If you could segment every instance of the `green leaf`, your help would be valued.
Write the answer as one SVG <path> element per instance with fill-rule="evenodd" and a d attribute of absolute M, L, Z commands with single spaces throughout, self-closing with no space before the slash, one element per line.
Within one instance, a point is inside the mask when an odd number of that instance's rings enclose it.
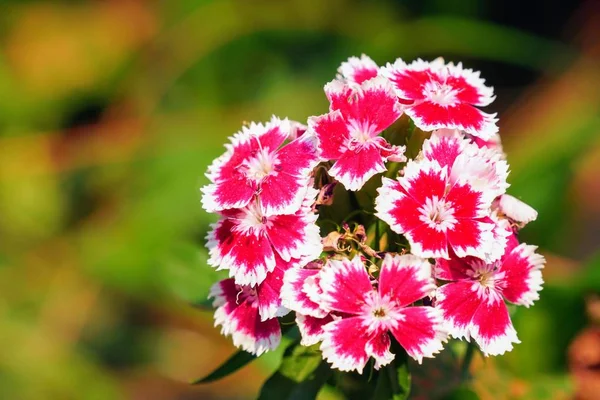
<path fill-rule="evenodd" d="M 191 384 L 202 384 L 212 382 L 218 380 L 227 376 L 235 372 L 257 358 L 256 356 L 252 354 L 242 350 L 237 352 L 224 363 L 219 367 L 208 375 L 203 378 L 196 380 Z"/>
<path fill-rule="evenodd" d="M 384 400 L 388 399 L 399 400 L 403 400 L 408 399 L 411 387 L 411 377 L 408 366 L 408 363 L 405 355 L 404 360 L 398 359 L 379 372 L 379 377 L 373 398 L 373 400 Z"/>
<path fill-rule="evenodd" d="M 301 346 L 297 342 L 290 345 L 285 351 L 280 368 L 266 381 L 262 388 L 258 400 L 280 399 L 297 400 L 314 398 L 330 376 L 331 372 L 330 368 L 323 360 L 317 344 L 309 347 Z"/>

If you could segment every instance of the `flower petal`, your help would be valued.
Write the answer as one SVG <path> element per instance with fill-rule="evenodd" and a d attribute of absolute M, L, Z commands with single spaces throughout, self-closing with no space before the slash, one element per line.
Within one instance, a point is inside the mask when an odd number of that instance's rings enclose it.
<path fill-rule="evenodd" d="M 362 54 L 360 58 L 356 57 L 351 57 L 346 61 L 342 63 L 338 70 L 338 72 L 342 78 L 346 80 L 350 83 L 359 85 L 363 82 L 377 76 L 378 72 L 378 66 L 372 59 L 364 54 Z"/>
<path fill-rule="evenodd" d="M 395 356 L 390 350 L 391 341 L 388 333 L 384 331 L 380 333 L 372 338 L 366 343 L 365 350 L 368 356 L 373 357 L 375 361 L 374 367 L 377 371 L 383 366 L 387 365 L 394 360 Z"/>
<path fill-rule="evenodd" d="M 482 302 L 482 303 L 473 317 L 471 329 L 471 335 L 478 344 L 484 355 L 500 355 L 513 349 L 513 343 L 520 343 L 515 330 L 510 319 L 506 305 L 502 300 L 491 300 Z"/>
<path fill-rule="evenodd" d="M 366 296 L 373 291 L 371 283 L 365 267 L 359 256 L 355 256 L 352 260 L 345 259 L 341 260 L 331 260 L 326 264 L 321 273 L 320 285 L 323 291 L 322 297 L 324 304 L 321 306 L 326 309 L 349 314 L 361 314 L 366 300 Z"/>
<path fill-rule="evenodd" d="M 447 233 L 431 227 L 425 224 L 423 224 L 408 232 L 404 233 L 411 246 L 411 252 L 416 255 L 423 258 L 449 258 Z"/>
<path fill-rule="evenodd" d="M 382 182 L 382 186 L 377 189 L 378 193 L 375 203 L 376 216 L 388 224 L 394 232 L 401 234 L 412 230 L 424 224 L 420 217 L 421 213 L 417 210 L 421 205 L 411 197 L 407 195 L 398 181 L 383 177 Z"/>
<path fill-rule="evenodd" d="M 410 116 L 414 121 L 416 126 L 425 131 L 431 131 L 442 128 L 453 129 L 458 129 L 477 137 L 484 139 L 491 139 L 498 131 L 496 114 L 488 114 L 468 104 L 462 103 L 458 103 L 454 105 L 441 105 L 427 100 L 412 106 L 405 109 L 406 114 Z"/>
<path fill-rule="evenodd" d="M 276 349 L 279 344 L 281 339 L 281 332 L 278 319 L 270 319 L 265 321 L 261 321 L 256 302 L 242 301 L 238 304 L 237 296 L 239 291 L 237 289 L 233 279 L 227 279 L 214 285 L 211 291 L 211 297 L 215 297 L 214 304 L 217 308 L 215 312 L 215 326 L 222 326 L 221 333 L 224 335 L 231 335 L 235 346 L 258 356 L 267 351 Z"/>
<path fill-rule="evenodd" d="M 399 311 L 403 318 L 397 322 L 397 325 L 391 329 L 393 335 L 407 352 L 409 356 L 421 363 L 424 357 L 430 358 L 443 349 L 443 343 L 447 338 L 447 333 L 443 328 L 443 324 L 440 311 L 432 307 L 408 307 Z"/>
<path fill-rule="evenodd" d="M 427 159 L 437 161 L 438 164 L 443 167 L 445 166 L 451 169 L 457 157 L 461 154 L 468 143 L 468 140 L 462 138 L 457 130 L 451 130 L 452 134 L 445 134 L 439 131 L 445 131 L 441 129 L 434 132 L 431 137 L 424 142 L 422 152 L 423 156 Z"/>
<path fill-rule="evenodd" d="M 351 318 L 346 318 L 331 322 L 324 326 L 323 340 L 320 347 L 324 359 L 332 365 L 332 367 L 343 371 L 351 371 L 355 370 L 361 375 L 369 357 L 366 351 L 366 344 L 379 332 L 370 332 L 366 329 L 362 317 L 353 317 Z"/>
<path fill-rule="evenodd" d="M 296 269 L 296 262 L 293 260 L 286 262 L 276 255 L 276 266 L 272 273 L 268 273 L 264 281 L 257 286 L 257 300 L 259 313 L 262 321 L 273 318 L 283 316 L 289 313 L 289 309 L 282 305 L 281 294 L 284 275 L 287 269 Z"/>
<path fill-rule="evenodd" d="M 503 296 L 512 303 L 529 307 L 539 298 L 539 291 L 541 291 L 543 282 L 541 270 L 544 267 L 545 261 L 544 257 L 534 252 L 538 247 L 524 244 L 520 244 L 509 253 L 502 259 L 499 271 L 504 272 L 504 277 L 505 287 L 503 291 Z"/>
<path fill-rule="evenodd" d="M 373 176 L 378 173 L 386 171 L 384 163 L 385 159 L 381 155 L 380 149 L 372 144 L 366 144 L 354 150 L 348 150 L 342 154 L 329 171 L 329 174 L 343 184 L 346 189 L 354 191 L 360 190 L 365 183 Z"/>
<path fill-rule="evenodd" d="M 537 218 L 537 211 L 530 206 L 513 196 L 504 193 L 497 201 L 495 205 L 499 210 L 502 213 L 512 220 L 522 224 L 526 224 L 533 221 Z"/>
<path fill-rule="evenodd" d="M 317 269 L 294 268 L 286 271 L 283 281 L 283 285 L 281 291 L 282 304 L 286 307 L 300 314 L 317 318 L 324 318 L 328 313 L 322 309 L 319 304 L 313 301 L 305 290 L 305 286 L 308 279 L 314 282 L 314 278 L 321 272 Z"/>
<path fill-rule="evenodd" d="M 487 106 L 496 98 L 493 94 L 493 88 L 485 86 L 485 80 L 480 77 L 480 73 L 481 72 L 463 68 L 462 63 L 455 65 L 451 63 L 447 64 L 448 75 L 445 82 L 457 90 L 457 99 L 463 102 L 477 106 Z"/>
<path fill-rule="evenodd" d="M 208 263 L 220 269 L 230 269 L 230 276 L 235 277 L 236 284 L 253 286 L 264 281 L 267 273 L 273 271 L 276 264 L 274 254 L 270 243 L 264 231 L 248 230 L 239 229 L 230 218 L 226 217 L 212 225 L 213 229 L 207 234 L 207 246 L 210 256 Z"/>
<path fill-rule="evenodd" d="M 452 186 L 447 195 L 446 200 L 452 203 L 455 218 L 460 219 L 469 219 L 486 217 L 489 213 L 489 209 L 491 205 L 492 198 L 485 193 L 475 188 L 467 182 L 458 182 Z"/>
<path fill-rule="evenodd" d="M 279 214 L 291 214 L 297 211 L 303 202 L 307 186 L 311 178 L 312 169 L 319 163 L 318 144 L 318 139 L 312 135 L 306 134 L 282 147 L 277 153 L 279 163 L 275 167 L 275 171 L 268 175 L 260 184 L 260 198 L 263 215 L 267 216 Z"/>
<path fill-rule="evenodd" d="M 471 268 L 465 259 L 461 259 L 453 255 L 450 259 L 444 259 L 440 258 L 436 259 L 435 267 L 434 268 L 435 274 L 435 278 L 447 281 L 455 281 L 469 278 L 468 272 L 472 269 Z"/>
<path fill-rule="evenodd" d="M 230 138 L 230 144 L 226 145 L 227 150 L 222 156 L 218 157 L 208 169 L 207 177 L 213 182 L 202 189 L 203 194 L 202 201 L 203 207 L 209 212 L 220 211 L 220 210 L 245 207 L 258 189 L 257 181 L 247 178 L 244 169 L 239 167 L 255 157 L 257 152 L 261 149 L 268 153 L 274 153 L 289 135 L 291 126 L 287 119 L 281 120 L 274 116 L 269 123 L 263 124 L 252 123 Z"/>
<path fill-rule="evenodd" d="M 349 138 L 349 134 L 348 127 L 340 112 L 336 110 L 324 115 L 309 118 L 308 122 L 309 130 L 315 133 L 319 140 L 319 144 L 321 152 L 321 157 L 325 160 L 332 160 L 337 159 L 342 155 L 345 150 L 345 146 L 346 142 Z"/>
<path fill-rule="evenodd" d="M 439 59 L 431 63 L 418 59 L 414 61 L 409 65 L 399 58 L 392 64 L 387 63 L 386 67 L 381 69 L 381 74 L 386 77 L 391 81 L 398 96 L 403 99 L 418 101 L 425 99 L 424 90 L 426 85 L 433 80 L 440 82 L 442 81 L 439 71 L 440 67 L 443 66 L 443 60 Z"/>
<path fill-rule="evenodd" d="M 392 256 L 388 253 L 385 257 L 380 270 L 378 289 L 381 297 L 388 296 L 396 303 L 398 307 L 404 307 L 423 298 L 436 288 L 432 275 L 431 266 L 428 261 L 409 254 Z"/>
<path fill-rule="evenodd" d="M 307 258 L 314 259 L 318 257 L 322 250 L 322 246 L 319 227 L 315 223 L 317 216 L 309 212 L 305 214 L 306 210 L 301 210 L 293 215 L 279 215 L 268 217 L 265 229 L 268 235 L 270 242 L 282 259 L 287 261 L 292 258 L 301 259 Z"/>
<path fill-rule="evenodd" d="M 473 150 L 476 146 L 471 144 L 467 152 L 461 154 L 457 157 L 450 173 L 450 180 L 452 183 L 457 182 L 463 182 L 468 183 L 470 187 L 484 194 L 485 203 L 491 203 L 493 199 L 505 193 L 507 188 L 510 186 L 507 182 L 508 171 L 509 167 L 506 161 L 498 159 L 490 159 L 488 154 L 484 154 L 489 150 L 485 149 L 479 149 Z"/>
<path fill-rule="evenodd" d="M 301 345 L 306 346 L 311 346 L 323 340 L 323 334 L 324 332 L 323 327 L 330 322 L 334 321 L 333 317 L 329 314 L 322 318 L 318 318 L 298 313 L 296 315 L 296 320 L 301 336 Z"/>
<path fill-rule="evenodd" d="M 453 250 L 458 257 L 472 256 L 484 259 L 491 253 L 494 245 L 494 236 L 493 234 L 494 224 L 471 219 L 458 219 L 456 224 L 452 228 L 448 230 L 448 240 Z"/>
<path fill-rule="evenodd" d="M 477 295 L 477 282 L 461 281 L 445 284 L 436 290 L 436 307 L 441 310 L 443 318 L 445 322 L 446 328 L 453 337 L 461 339 L 462 338 L 470 339 L 471 333 L 471 322 L 479 306 L 488 298 L 483 298 Z"/>
<path fill-rule="evenodd" d="M 447 183 L 447 168 L 440 166 L 436 161 L 424 160 L 418 162 L 411 160 L 405 167 L 403 176 L 397 179 L 405 192 L 419 204 L 423 204 L 429 199 L 435 196 L 440 199 L 444 197 Z"/>
<path fill-rule="evenodd" d="M 399 118 L 402 114 L 402 110 L 390 81 L 382 77 L 377 77 L 362 83 L 360 87 L 346 107 L 340 109 L 346 120 L 352 120 L 356 121 L 361 125 L 367 125 L 372 127 L 372 138 L 387 128 Z"/>

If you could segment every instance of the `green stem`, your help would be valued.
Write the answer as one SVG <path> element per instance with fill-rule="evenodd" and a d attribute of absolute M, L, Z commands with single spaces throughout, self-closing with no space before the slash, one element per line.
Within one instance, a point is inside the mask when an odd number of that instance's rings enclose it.
<path fill-rule="evenodd" d="M 468 345 L 463 361 L 461 368 L 461 378 L 464 382 L 465 381 L 469 379 L 469 373 L 470 365 L 472 361 L 474 354 L 475 354 L 476 346 L 473 342 L 469 342 Z"/>
<path fill-rule="evenodd" d="M 380 228 L 379 219 L 376 219 L 375 224 L 375 241 L 374 246 L 371 246 L 377 251 L 381 251 L 380 244 L 381 237 L 380 232 Z"/>

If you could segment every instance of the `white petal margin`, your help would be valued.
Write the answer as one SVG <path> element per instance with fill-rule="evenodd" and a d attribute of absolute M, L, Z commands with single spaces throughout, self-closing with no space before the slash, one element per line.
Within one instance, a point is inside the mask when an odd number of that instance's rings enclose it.
<path fill-rule="evenodd" d="M 543 283 L 544 283 L 541 270 L 544 268 L 546 261 L 543 256 L 535 252 L 537 250 L 537 246 L 529 245 L 523 243 L 513 250 L 513 253 L 517 253 L 522 257 L 526 259 L 531 268 L 531 270 L 526 281 L 529 288 L 530 289 L 520 297 L 517 304 L 529 307 L 533 305 L 533 303 L 539 299 L 539 293 L 542 289 Z"/>
<path fill-rule="evenodd" d="M 319 332 L 314 332 L 311 328 L 311 323 L 315 323 L 318 319 L 298 313 L 296 315 L 296 322 L 298 326 L 301 336 L 301 340 L 300 344 L 304 346 L 310 346 L 315 344 L 323 340 L 323 332 L 322 328 Z M 323 318 L 323 326 L 333 320 L 331 317 Z"/>
<path fill-rule="evenodd" d="M 376 150 L 380 158 L 374 162 L 367 170 L 360 171 L 361 175 L 355 175 L 352 173 L 359 170 L 348 170 L 339 167 L 340 163 L 336 162 L 329 171 L 330 175 L 343 184 L 346 189 L 352 191 L 357 191 L 361 189 L 367 181 L 375 175 L 386 171 L 387 170 L 384 164 L 384 160 L 381 156 L 377 147 L 373 146 L 368 149 L 365 145 L 365 149 Z"/>
<path fill-rule="evenodd" d="M 472 104 L 478 106 L 486 106 L 492 103 L 495 99 L 493 87 L 489 87 L 485 85 L 485 80 L 480 77 L 480 71 L 475 71 L 463 67 L 461 62 L 455 65 L 451 62 L 446 65 L 449 75 L 464 78 L 468 84 L 475 87 L 480 97 L 479 102 Z"/>
<path fill-rule="evenodd" d="M 331 322 L 323 327 L 324 332 L 320 348 L 324 360 L 331 364 L 332 367 L 347 372 L 356 370 L 361 375 L 369 357 L 366 351 L 359 357 L 354 357 L 349 354 L 342 354 L 336 347 L 342 347 L 335 344 L 336 331 L 340 325 L 345 323 L 351 319 L 358 319 L 361 317 L 352 317 L 354 318 L 342 319 Z M 369 338 L 363 337 L 365 343 L 362 345 L 365 345 Z M 346 338 L 346 340 L 353 340 L 350 338 Z"/>
<path fill-rule="evenodd" d="M 276 349 L 279 345 L 281 340 L 281 331 L 279 330 L 265 338 L 257 339 L 250 335 L 245 334 L 239 331 L 236 319 L 232 318 L 231 313 L 226 313 L 226 305 L 227 301 L 226 296 L 222 289 L 220 281 L 212 286 L 209 294 L 209 298 L 214 298 L 213 305 L 216 309 L 214 315 L 214 326 L 221 326 L 221 333 L 225 336 L 231 335 L 235 346 L 255 355 L 259 356 L 265 352 Z"/>
<path fill-rule="evenodd" d="M 412 352 L 408 354 L 420 364 L 422 363 L 423 358 L 434 358 L 436 354 L 443 350 L 444 346 L 443 343 L 447 343 L 449 334 L 444 323 L 441 311 L 434 307 L 429 307 L 427 314 L 434 323 L 435 336 L 426 341 L 419 346 L 419 353 Z"/>
<path fill-rule="evenodd" d="M 484 155 L 489 152 L 487 149 L 470 151 L 466 151 L 458 156 L 455 161 L 450 173 L 450 178 L 452 182 L 459 181 L 467 182 L 474 188 L 484 193 L 487 202 L 491 203 L 495 198 L 505 193 L 507 188 L 510 186 L 507 182 L 507 178 L 509 173 L 509 167 L 506 161 L 498 159 L 489 159 Z M 470 145 L 467 147 L 471 150 L 476 145 Z"/>
<path fill-rule="evenodd" d="M 320 308 L 319 305 L 312 300 L 304 289 L 306 285 L 306 280 L 302 273 L 303 269 L 294 268 L 287 270 L 284 276 L 281 292 L 281 299 L 284 306 L 298 313 L 318 318 L 324 318 L 328 313 Z"/>
<path fill-rule="evenodd" d="M 206 247 L 209 251 L 209 255 L 208 264 L 216 268 L 217 271 L 229 269 L 229 276 L 236 279 L 236 283 L 240 285 L 245 285 L 254 286 L 265 280 L 267 274 L 273 271 L 276 265 L 275 257 L 265 258 L 264 262 L 253 271 L 245 264 L 236 263 L 234 256 L 231 256 L 231 251 L 227 254 L 221 256 L 220 244 L 216 236 L 216 232 L 219 228 L 227 219 L 224 218 L 219 221 L 210 225 L 210 230 L 206 237 L 207 241 Z M 244 270 L 249 271 L 246 273 L 239 273 Z"/>
<path fill-rule="evenodd" d="M 387 338 L 387 347 L 383 353 L 384 354 L 379 354 L 375 349 L 373 345 L 373 341 L 379 337 L 376 337 L 366 343 L 365 349 L 366 353 L 375 360 L 374 369 L 379 370 L 383 366 L 385 366 L 392 362 L 395 358 L 395 354 L 391 353 L 390 348 L 391 341 L 387 332 L 381 333 Z"/>
<path fill-rule="evenodd" d="M 499 199 L 497 204 L 500 211 L 509 218 L 519 223 L 526 224 L 537 219 L 538 214 L 536 210 L 522 201 L 508 194 L 504 194 Z"/>
<path fill-rule="evenodd" d="M 378 66 L 371 58 L 364 54 L 362 54 L 360 58 L 354 56 L 349 58 L 348 60 L 342 63 L 338 70 L 338 79 L 345 79 L 349 81 L 354 82 L 354 76 L 356 71 L 365 70 L 378 71 Z"/>
<path fill-rule="evenodd" d="M 493 338 L 494 339 L 488 340 L 484 339 L 480 334 L 477 326 L 473 324 L 470 329 L 472 338 L 477 342 L 484 356 L 491 356 L 501 355 L 506 352 L 510 352 L 513 348 L 513 344 L 517 344 L 521 343 L 517 336 L 517 333 L 512 324 L 513 323 L 509 323 L 502 334 Z"/>
<path fill-rule="evenodd" d="M 397 189 L 399 181 L 384 177 L 382 179 L 382 186 L 377 189 L 378 195 L 375 200 L 376 217 L 387 223 L 395 232 L 401 230 L 391 213 L 396 207 L 395 202 L 406 196 Z"/>

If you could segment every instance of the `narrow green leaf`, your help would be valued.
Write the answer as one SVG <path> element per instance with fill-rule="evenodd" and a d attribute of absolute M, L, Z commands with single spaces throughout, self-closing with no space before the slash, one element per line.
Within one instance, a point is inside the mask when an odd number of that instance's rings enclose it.
<path fill-rule="evenodd" d="M 215 370 L 205 377 L 192 382 L 192 384 L 202 384 L 212 382 L 218 380 L 227 376 L 235 372 L 257 358 L 256 356 L 252 354 L 242 350 L 237 352 L 224 363 Z"/>
<path fill-rule="evenodd" d="M 280 368 L 266 381 L 262 388 L 259 396 L 259 400 L 281 399 L 294 400 L 298 400 L 315 398 L 317 394 L 332 373 L 329 367 L 323 360 L 317 345 L 308 347 L 302 346 L 297 342 L 290 345 L 285 351 Z"/>

